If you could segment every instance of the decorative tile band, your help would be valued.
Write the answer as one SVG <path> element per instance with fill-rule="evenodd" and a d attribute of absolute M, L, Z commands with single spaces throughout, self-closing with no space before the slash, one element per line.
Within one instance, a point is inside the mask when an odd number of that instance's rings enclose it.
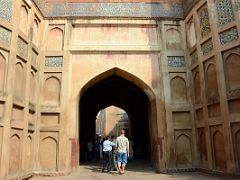
<path fill-rule="evenodd" d="M 220 33 L 219 35 L 221 44 L 223 45 L 230 42 L 237 40 L 239 38 L 238 31 L 236 27 L 235 27 L 233 28 L 232 28 Z"/>
<path fill-rule="evenodd" d="M 183 18 L 183 12 L 182 5 L 177 3 L 66 3 L 68 2 L 62 3 L 45 3 L 41 0 L 33 0 L 40 9 L 45 17 L 148 17 L 157 18 L 161 17 L 174 18 Z"/>
<path fill-rule="evenodd" d="M 186 65 L 184 57 L 180 56 L 169 56 L 168 59 L 168 66 L 171 67 L 186 67 Z"/>
<path fill-rule="evenodd" d="M 198 57 L 197 50 L 196 50 L 190 55 L 191 57 L 191 64 L 194 64 L 198 62 Z"/>
<path fill-rule="evenodd" d="M 212 39 L 210 39 L 208 40 L 201 45 L 202 52 L 204 55 L 212 51 L 213 47 L 213 44 Z"/>
<path fill-rule="evenodd" d="M 18 54 L 22 57 L 27 58 L 28 54 L 28 46 L 26 42 L 19 37 L 17 43 L 17 50 Z"/>
<path fill-rule="evenodd" d="M 3 20 L 11 21 L 12 17 L 12 12 L 13 0 L 0 0 L 0 6 L 1 4 L 0 11 L 0 18 L 5 19 Z"/>
<path fill-rule="evenodd" d="M 11 31 L 8 30 L 0 26 L 0 42 L 7 43 L 5 44 L 10 44 L 11 40 Z"/>
<path fill-rule="evenodd" d="M 46 57 L 45 62 L 45 66 L 48 67 L 62 67 L 63 65 L 63 57 Z"/>

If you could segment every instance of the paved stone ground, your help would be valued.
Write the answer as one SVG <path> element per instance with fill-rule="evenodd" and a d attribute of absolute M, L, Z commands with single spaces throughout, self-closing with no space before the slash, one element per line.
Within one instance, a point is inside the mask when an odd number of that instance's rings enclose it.
<path fill-rule="evenodd" d="M 130 163 L 125 173 L 126 174 L 120 175 L 115 171 L 109 172 L 111 173 L 106 172 L 102 173 L 99 164 L 85 165 L 80 166 L 77 171 L 72 174 L 69 176 L 62 177 L 44 178 L 34 178 L 31 180 L 42 180 L 40 179 L 47 180 L 214 180 L 221 179 L 204 174 L 200 173 L 185 173 L 168 175 L 166 174 L 159 174 L 155 173 L 153 169 L 146 163 L 140 162 L 142 163 L 136 162 L 138 163 Z"/>

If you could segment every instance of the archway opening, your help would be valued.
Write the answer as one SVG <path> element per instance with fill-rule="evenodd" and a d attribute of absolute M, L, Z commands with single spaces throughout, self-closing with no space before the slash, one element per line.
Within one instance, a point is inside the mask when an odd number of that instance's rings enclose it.
<path fill-rule="evenodd" d="M 103 78 L 98 79 L 96 83 L 89 82 L 90 85 L 82 91 L 80 95 L 79 112 L 79 129 L 80 151 L 80 164 L 83 159 L 83 157 L 87 150 L 87 143 L 92 141 L 93 145 L 93 151 L 96 134 L 96 118 L 100 110 L 110 106 L 114 106 L 118 107 L 122 109 L 128 114 L 130 126 L 129 126 L 131 134 L 131 138 L 134 144 L 133 148 L 135 160 L 139 159 L 150 160 L 151 156 L 151 142 L 153 131 L 151 127 L 157 127 L 153 124 L 152 105 L 148 96 L 145 92 L 149 90 L 141 88 L 133 81 L 128 79 L 121 76 L 116 73 L 112 73 L 112 74 Z"/>

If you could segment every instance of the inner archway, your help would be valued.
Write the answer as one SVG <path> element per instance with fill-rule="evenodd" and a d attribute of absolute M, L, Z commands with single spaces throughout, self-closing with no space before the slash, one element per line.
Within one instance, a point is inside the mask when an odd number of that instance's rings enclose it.
<path fill-rule="evenodd" d="M 80 95 L 79 112 L 79 118 L 80 116 L 79 125 L 80 153 L 80 159 L 87 147 L 87 142 L 94 142 L 95 137 L 96 133 L 96 118 L 99 111 L 103 109 L 112 105 L 120 108 L 127 112 L 131 126 L 131 138 L 134 143 L 134 159 L 143 159 L 148 160 L 152 159 L 151 155 L 152 153 L 151 144 L 151 140 L 153 139 L 154 128 L 156 128 L 155 114 L 152 114 L 157 111 L 154 109 L 155 105 L 155 100 L 154 95 L 151 89 L 139 79 L 132 75 L 124 71 L 117 69 L 113 69 L 98 76 L 92 80 L 88 82 L 82 90 Z"/>

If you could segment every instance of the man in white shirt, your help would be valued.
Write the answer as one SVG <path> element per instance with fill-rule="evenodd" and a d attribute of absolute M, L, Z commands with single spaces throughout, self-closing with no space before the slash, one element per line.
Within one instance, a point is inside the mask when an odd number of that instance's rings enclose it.
<path fill-rule="evenodd" d="M 125 167 L 127 163 L 127 159 L 129 156 L 129 142 L 127 138 L 125 136 L 125 130 L 121 130 L 121 134 L 118 138 L 117 136 L 116 142 L 117 148 L 117 154 L 118 168 L 119 174 L 124 174 Z"/>
<path fill-rule="evenodd" d="M 106 168 L 108 172 L 111 170 L 112 154 L 112 146 L 115 146 L 115 144 L 109 140 L 111 138 L 107 137 L 106 136 L 106 140 L 103 143 L 103 160 L 104 158 L 102 171 L 103 173 Z"/>

